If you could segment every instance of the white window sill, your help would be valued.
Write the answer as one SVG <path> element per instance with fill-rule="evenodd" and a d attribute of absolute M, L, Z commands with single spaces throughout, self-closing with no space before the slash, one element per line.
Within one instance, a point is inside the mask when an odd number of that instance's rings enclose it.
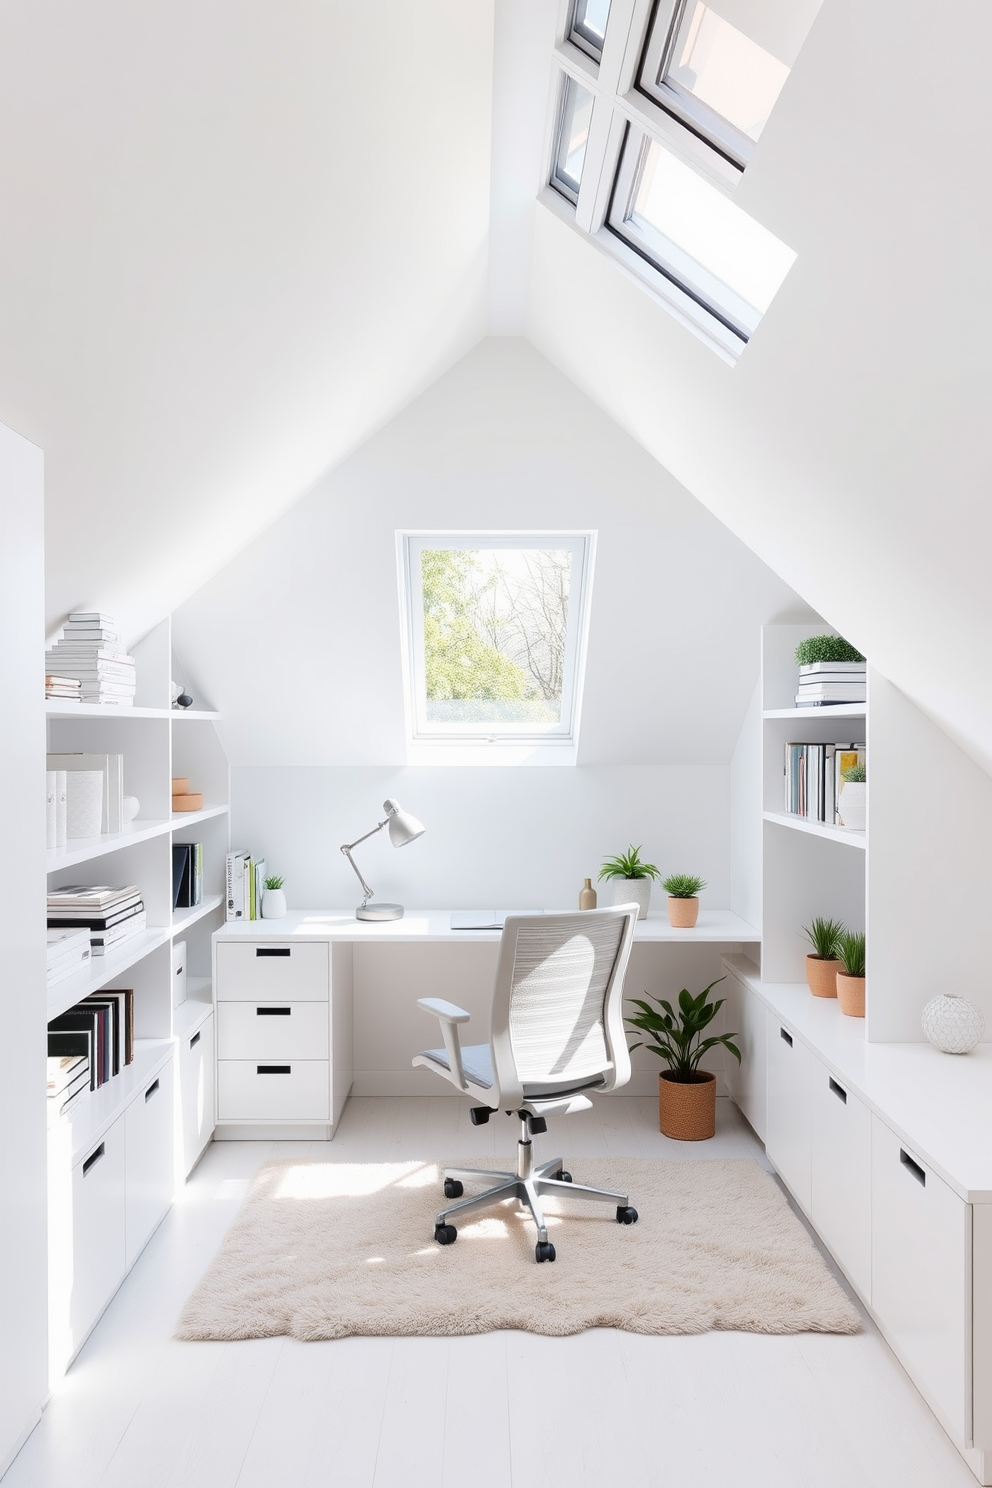
<path fill-rule="evenodd" d="M 575 766 L 577 750 L 574 743 L 550 744 L 527 742 L 494 744 L 482 741 L 478 742 L 413 741 L 408 744 L 407 761 L 408 766 L 444 767 L 516 767 Z"/>

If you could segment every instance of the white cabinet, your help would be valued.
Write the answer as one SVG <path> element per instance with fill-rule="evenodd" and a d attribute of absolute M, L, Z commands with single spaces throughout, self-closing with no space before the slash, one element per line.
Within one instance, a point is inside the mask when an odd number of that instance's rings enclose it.
<path fill-rule="evenodd" d="M 325 943 L 264 943 L 222 943 L 217 945 L 217 1001 L 328 1001 L 329 946 Z"/>
<path fill-rule="evenodd" d="M 959 1448 L 971 1439 L 971 1209 L 877 1117 L 872 1117 L 872 1309 L 891 1346 Z"/>
<path fill-rule="evenodd" d="M 125 1136 L 125 1264 L 130 1268 L 172 1203 L 174 1182 L 174 1121 L 173 1066 L 171 1060 L 166 1067 L 145 1083 L 128 1105 L 124 1114 Z"/>
<path fill-rule="evenodd" d="M 850 1088 L 813 1057 L 811 1089 L 811 1219 L 822 1239 L 864 1299 L 871 1299 L 871 1273 L 872 1118 L 869 1110 Z"/>
<path fill-rule="evenodd" d="M 180 1071 L 180 1094 L 182 1113 L 182 1174 L 188 1176 L 213 1134 L 215 1097 L 214 1058 L 214 1016 L 211 1012 L 197 1028 L 183 1035 L 179 1053 Z"/>
<path fill-rule="evenodd" d="M 225 1002 L 217 1004 L 218 1044 L 225 1059 L 310 1059 L 327 1057 L 329 1035 L 329 1002 Z"/>
<path fill-rule="evenodd" d="M 809 1214 L 811 1206 L 811 1091 L 812 1057 L 809 1050 L 788 1027 L 773 1016 L 769 1016 L 767 1024 L 767 1109 L 765 1142 L 767 1154 L 790 1191 L 805 1213 Z"/>
<path fill-rule="evenodd" d="M 726 1075 L 730 1095 L 760 1139 L 764 1141 L 766 1132 L 766 1095 L 767 1089 L 766 1066 L 767 1013 L 760 1000 L 731 972 L 728 976 L 726 996 L 728 1026 L 737 1031 L 736 1041 L 741 1053 L 741 1063 L 731 1060 Z"/>
<path fill-rule="evenodd" d="M 220 1059 L 218 1063 L 218 1120 L 223 1121 L 284 1121 L 295 1122 L 316 1121 L 327 1122 L 329 1118 L 329 1065 L 328 1061 L 250 1060 Z"/>
<path fill-rule="evenodd" d="M 75 1354 L 113 1295 L 126 1271 L 125 1231 L 125 1123 L 123 1116 L 118 1118 L 80 1158 L 73 1169 L 71 1181 L 72 1268 L 69 1304 L 69 1353 Z"/>

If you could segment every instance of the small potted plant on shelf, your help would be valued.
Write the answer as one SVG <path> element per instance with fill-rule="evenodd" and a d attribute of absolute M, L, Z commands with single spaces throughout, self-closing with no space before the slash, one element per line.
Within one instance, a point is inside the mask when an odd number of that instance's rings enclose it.
<path fill-rule="evenodd" d="M 836 976 L 841 964 L 839 956 L 839 943 L 846 929 L 840 921 L 816 916 L 809 925 L 803 927 L 803 932 L 813 947 L 813 951 L 806 954 L 806 973 L 809 989 L 814 996 L 832 998 L 837 996 Z"/>
<path fill-rule="evenodd" d="M 680 1140 L 704 1140 L 715 1135 L 716 1076 L 697 1067 L 702 1057 L 712 1047 L 723 1046 L 740 1062 L 741 1053 L 733 1041 L 737 1034 L 701 1036 L 723 1006 L 724 999 L 708 1001 L 709 994 L 720 978 L 694 997 L 686 988 L 679 991 L 677 1011 L 665 998 L 630 999 L 639 1012 L 627 1018 L 628 1025 L 649 1036 L 630 1045 L 632 1050 L 642 1046 L 659 1056 L 669 1066 L 659 1074 L 659 1125 L 663 1135 Z"/>
<path fill-rule="evenodd" d="M 838 968 L 836 980 L 838 999 L 842 1013 L 854 1017 L 865 1017 L 866 957 L 866 937 L 864 932 L 845 932 L 839 939 L 839 949 L 842 966 Z"/>
<path fill-rule="evenodd" d="M 795 659 L 799 668 L 799 682 L 795 701 L 797 707 L 825 707 L 865 701 L 867 674 L 865 657 L 843 638 L 835 635 L 819 635 L 803 639 L 795 649 Z"/>
<path fill-rule="evenodd" d="M 667 907 L 670 924 L 677 928 L 693 928 L 697 922 L 699 906 L 698 893 L 707 886 L 705 879 L 695 875 L 678 873 L 669 876 L 661 882 L 668 895 Z"/>
<path fill-rule="evenodd" d="M 839 795 L 838 808 L 842 825 L 848 829 L 864 831 L 866 827 L 866 766 L 862 764 L 855 764 L 842 771 L 843 784 Z"/>
<path fill-rule="evenodd" d="M 599 880 L 607 880 L 612 884 L 613 904 L 638 903 L 638 919 L 646 918 L 650 901 L 652 880 L 661 878 L 660 871 L 655 865 L 643 862 L 640 857 L 640 847 L 630 845 L 626 853 L 608 858 L 604 861 L 598 876 Z"/>
<path fill-rule="evenodd" d="M 287 913 L 287 904 L 285 895 L 283 891 L 284 877 L 272 874 L 264 879 L 264 890 L 262 899 L 261 918 L 266 919 L 282 919 Z"/>

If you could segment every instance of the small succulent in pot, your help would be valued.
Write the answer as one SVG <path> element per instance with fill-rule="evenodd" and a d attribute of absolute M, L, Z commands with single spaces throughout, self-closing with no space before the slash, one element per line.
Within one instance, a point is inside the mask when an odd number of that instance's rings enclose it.
<path fill-rule="evenodd" d="M 837 973 L 837 993 L 841 1011 L 849 1016 L 865 1017 L 866 939 L 865 932 L 846 931 L 840 939 L 839 948 L 841 963 Z"/>
<path fill-rule="evenodd" d="M 698 893 L 707 886 L 706 880 L 696 875 L 680 873 L 670 875 L 661 882 L 668 895 L 668 914 L 671 925 L 677 928 L 694 928 L 698 915 Z"/>
<path fill-rule="evenodd" d="M 816 917 L 802 930 L 814 949 L 806 957 L 806 970 L 808 986 L 813 996 L 836 997 L 836 974 L 840 964 L 839 953 L 840 941 L 846 929 L 840 921 L 823 917 Z"/>
<path fill-rule="evenodd" d="M 284 877 L 277 875 L 269 875 L 263 879 L 264 892 L 262 896 L 261 917 L 265 919 L 281 919 L 286 915 L 287 911 L 286 897 L 283 891 Z"/>
<path fill-rule="evenodd" d="M 865 831 L 867 816 L 866 766 L 863 762 L 849 766 L 842 771 L 843 784 L 838 799 L 838 809 L 843 826 L 849 829 Z"/>
<path fill-rule="evenodd" d="M 612 881 L 613 904 L 638 903 L 638 919 L 646 919 L 650 898 L 652 881 L 661 878 L 660 871 L 655 864 L 645 862 L 640 858 L 641 847 L 630 845 L 626 853 L 606 858 L 597 877 L 602 880 Z"/>

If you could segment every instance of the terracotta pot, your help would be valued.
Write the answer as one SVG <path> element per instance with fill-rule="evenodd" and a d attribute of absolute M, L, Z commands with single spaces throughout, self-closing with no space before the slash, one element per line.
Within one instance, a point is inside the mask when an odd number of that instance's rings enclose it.
<path fill-rule="evenodd" d="M 667 900 L 669 922 L 675 928 L 693 928 L 697 921 L 699 906 L 699 901 L 697 897 L 685 898 L 677 898 L 670 895 Z"/>
<path fill-rule="evenodd" d="M 836 977 L 837 995 L 842 1013 L 852 1017 L 865 1017 L 865 978 L 850 976 L 839 969 Z"/>
<path fill-rule="evenodd" d="M 837 997 L 837 973 L 842 964 L 838 959 L 820 957 L 814 954 L 806 954 L 806 973 L 809 989 L 814 996 L 828 998 Z"/>
<path fill-rule="evenodd" d="M 675 1079 L 671 1071 L 663 1071 L 659 1077 L 659 1123 L 662 1134 L 674 1139 L 692 1141 L 709 1139 L 715 1132 L 716 1076 L 711 1072 L 697 1071 L 691 1083 Z"/>

